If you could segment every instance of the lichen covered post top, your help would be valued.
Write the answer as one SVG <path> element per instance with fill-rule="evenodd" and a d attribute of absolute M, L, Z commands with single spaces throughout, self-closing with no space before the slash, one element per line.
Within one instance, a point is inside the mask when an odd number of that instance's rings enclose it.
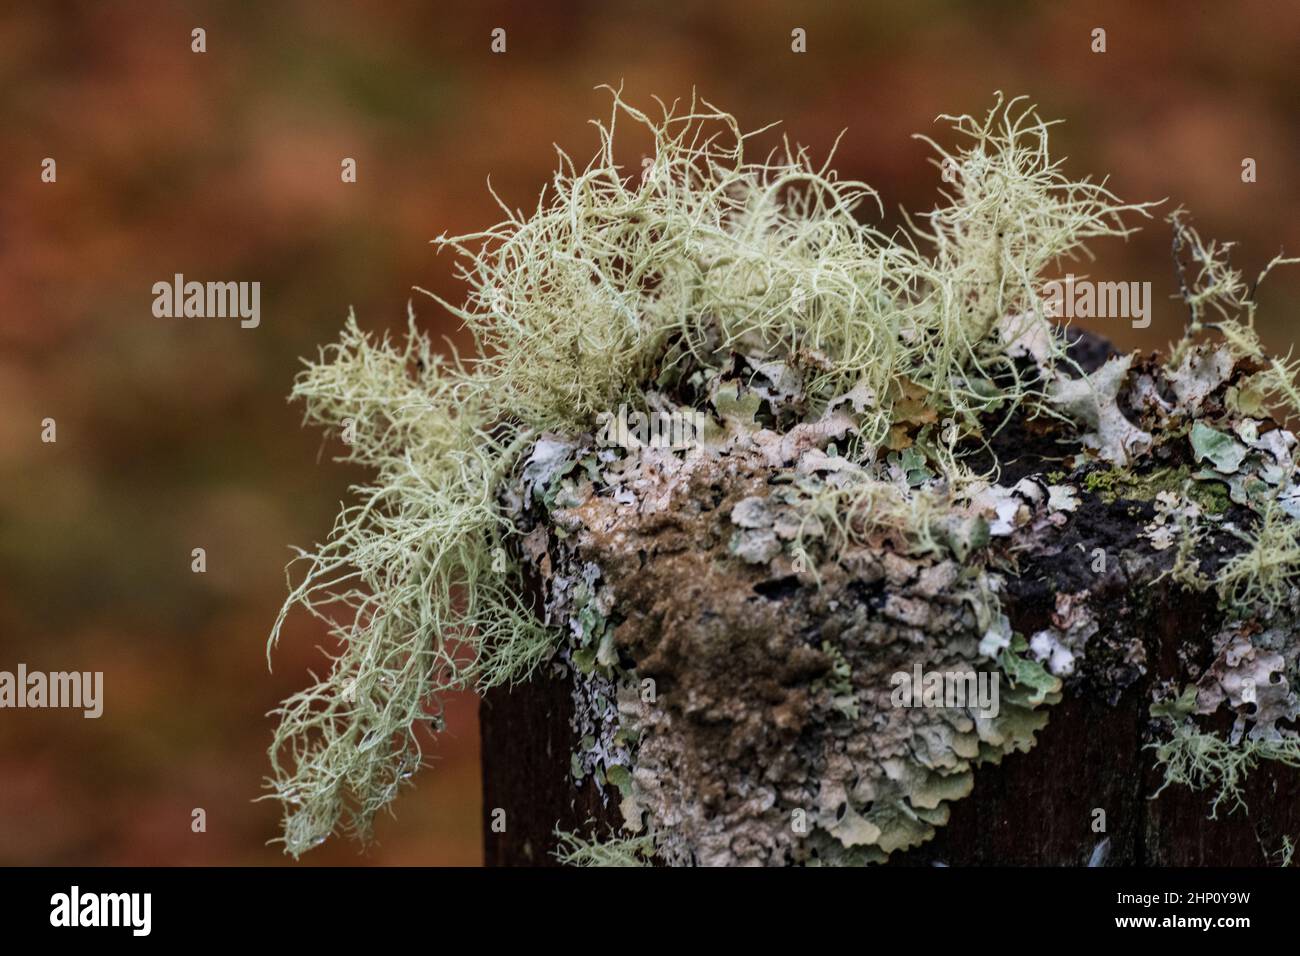
<path fill-rule="evenodd" d="M 1298 408 L 1294 364 L 1267 356 L 1254 330 L 1255 302 L 1221 246 L 1205 245 L 1178 213 L 1173 215 L 1190 322 L 1168 361 L 1129 355 L 1086 361 L 1044 294 L 1059 264 L 1097 237 L 1127 235 L 1149 206 L 1121 203 L 1102 184 L 1068 178 L 1047 152 L 1049 127 L 1022 100 L 998 101 L 984 117 L 944 117 L 957 143 L 936 149 L 943 201 L 894 235 L 866 223 L 876 193 L 790 146 L 756 156 L 758 137 L 703 101 L 645 114 L 616 94 L 594 158 L 581 168 L 565 155 L 537 205 L 477 234 L 435 240 L 458 255 L 464 302 L 437 300 L 473 333 L 473 355 L 439 354 L 412 320 L 404 343 L 364 335 L 353 318 L 295 383 L 308 420 L 342 436 L 345 460 L 371 469 L 324 544 L 302 554 L 271 643 L 297 605 L 326 620 L 338 644 L 325 675 L 279 708 L 269 790 L 284 805 L 284 847 L 296 856 L 340 829 L 362 837 L 423 761 L 414 726 L 436 713 L 440 693 L 567 675 L 573 687 L 575 786 L 591 777 L 622 810 L 618 833 L 562 833 L 555 853 L 570 863 L 859 863 L 879 861 L 931 838 L 983 765 L 1032 746 L 1060 696 L 1089 687 L 1112 695 L 1154 675 L 1142 634 L 1107 622 L 1101 590 L 1085 583 L 1057 593 L 1049 627 L 1017 628 L 1026 557 L 1082 568 L 1082 512 L 1140 499 L 1146 509 L 1119 559 L 1132 580 L 1163 580 L 1221 598 L 1212 659 L 1157 687 L 1154 714 L 1168 727 L 1155 754 L 1170 779 L 1239 797 L 1241 773 L 1260 758 L 1297 762 L 1294 627 L 1300 547 L 1293 444 L 1277 410 Z M 654 137 L 653 159 L 632 176 L 615 162 L 616 129 L 631 122 Z M 1030 469 L 1006 454 L 1009 435 L 1050 436 L 1055 452 Z M 1222 740 L 1200 722 L 1223 707 L 1236 712 L 1236 728 Z"/>

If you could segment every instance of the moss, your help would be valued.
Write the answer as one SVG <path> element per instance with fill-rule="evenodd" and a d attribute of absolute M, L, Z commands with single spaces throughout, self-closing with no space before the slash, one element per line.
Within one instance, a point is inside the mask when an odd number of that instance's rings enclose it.
<path fill-rule="evenodd" d="M 1227 511 L 1231 503 L 1227 487 L 1222 482 L 1194 480 L 1192 469 L 1185 465 L 1177 467 L 1160 467 L 1144 472 L 1123 468 L 1098 469 L 1088 472 L 1082 480 L 1082 486 L 1108 504 L 1124 500 L 1151 502 L 1161 493 L 1185 494 L 1199 505 L 1204 514 L 1219 515 Z"/>

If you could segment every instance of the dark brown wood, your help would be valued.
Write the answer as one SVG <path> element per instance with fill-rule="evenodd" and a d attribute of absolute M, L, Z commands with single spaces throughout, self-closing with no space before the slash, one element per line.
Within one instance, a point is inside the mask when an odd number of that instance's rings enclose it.
<path fill-rule="evenodd" d="M 598 788 L 589 778 L 578 788 L 570 772 L 570 757 L 579 743 L 570 725 L 572 706 L 569 677 L 553 675 L 544 669 L 530 681 L 511 688 L 501 687 L 485 693 L 480 705 L 480 729 L 483 759 L 483 811 L 484 857 L 487 866 L 557 866 L 553 854 L 556 828 L 590 834 L 594 821 L 601 821 L 600 832 L 605 833 L 618 816 L 616 799 L 603 803 Z M 504 832 L 494 832 L 497 808 L 504 810 Z"/>

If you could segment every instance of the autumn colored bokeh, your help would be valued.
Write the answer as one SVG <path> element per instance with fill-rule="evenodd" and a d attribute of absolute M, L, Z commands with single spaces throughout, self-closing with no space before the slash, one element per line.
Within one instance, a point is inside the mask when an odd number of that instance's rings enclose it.
<path fill-rule="evenodd" d="M 834 165 L 879 188 L 888 223 L 933 204 L 940 177 L 912 132 L 932 132 L 936 114 L 987 110 L 995 90 L 1030 94 L 1046 116 L 1067 118 L 1053 139 L 1071 174 L 1107 174 L 1120 197 L 1187 206 L 1204 235 L 1236 240 L 1251 275 L 1281 247 L 1300 252 L 1299 6 L 1292 3 L 821 3 L 482 3 L 367 2 L 164 3 L 121 0 L 12 5 L 0 16 L 0 361 L 0 669 L 104 670 L 105 714 L 98 722 L 67 711 L 0 711 L 0 864 L 248 864 L 286 861 L 274 845 L 278 808 L 258 802 L 272 707 L 321 664 L 319 627 L 296 616 L 268 674 L 264 641 L 284 594 L 289 547 L 320 540 L 359 472 L 331 463 L 329 447 L 285 400 L 300 359 L 334 339 L 350 307 L 365 328 L 401 330 L 409 302 L 424 327 L 455 337 L 458 326 L 412 286 L 458 295 L 449 257 L 434 257 L 429 238 L 490 225 L 499 215 L 485 180 L 512 206 L 529 207 L 555 164 L 554 143 L 581 160 L 596 146 L 587 119 L 608 113 L 607 82 L 638 104 L 699 94 L 755 128 L 782 119 L 784 132 L 822 157 L 845 128 Z M 303 863 L 476 864 L 482 859 L 476 699 L 467 694 L 450 702 L 447 734 L 428 750 L 432 765 L 379 824 L 375 848 L 334 840 Z M 1160 348 L 1180 330 L 1166 227 L 1158 216 L 1135 238 L 1098 244 L 1098 262 L 1075 269 L 1099 279 L 1154 282 L 1155 319 L 1142 333 L 1110 319 L 1084 323 L 1126 347 Z M 153 318 L 151 285 L 179 273 L 200 280 L 261 281 L 262 323 Z M 1263 293 L 1264 338 L 1275 350 L 1290 347 L 1300 276 L 1282 270 Z M 206 548 L 207 573 L 190 572 L 192 548 Z M 341 182 L 342 158 L 357 160 L 358 182 Z M 40 442 L 42 419 L 56 419 L 57 443 Z M 191 810 L 207 810 L 207 832 L 191 833 Z M 40 181 L 45 157 L 57 160 L 57 183 Z M 506 29 L 506 53 L 489 51 L 495 27 Z M 207 53 L 191 52 L 193 28 L 206 30 Z M 806 30 L 807 53 L 791 51 L 792 29 Z M 1244 158 L 1256 160 L 1257 182 L 1241 181 Z M 1097 27 L 1106 29 L 1106 53 L 1091 50 Z M 635 137 L 626 145 L 629 168 L 640 163 Z"/>

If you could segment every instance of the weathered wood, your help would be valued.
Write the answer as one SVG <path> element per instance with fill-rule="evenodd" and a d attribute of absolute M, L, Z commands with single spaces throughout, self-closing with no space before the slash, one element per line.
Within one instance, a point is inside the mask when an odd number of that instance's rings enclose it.
<path fill-rule="evenodd" d="M 570 723 L 572 708 L 569 677 L 542 672 L 531 681 L 511 688 L 495 688 L 484 695 L 480 707 L 480 729 L 483 759 L 483 821 L 485 865 L 493 866 L 558 866 L 552 854 L 557 824 L 563 830 L 588 832 L 590 819 L 613 825 L 618 817 L 616 798 L 603 805 L 597 787 L 589 778 L 576 787 L 570 771 L 570 755 L 578 744 Z M 496 809 L 505 810 L 503 831 L 497 823 Z"/>

